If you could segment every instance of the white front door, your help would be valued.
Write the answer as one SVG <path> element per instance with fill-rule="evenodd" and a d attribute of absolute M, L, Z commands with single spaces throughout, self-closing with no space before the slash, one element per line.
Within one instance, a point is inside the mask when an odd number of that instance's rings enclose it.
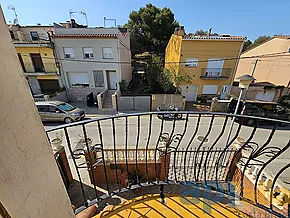
<path fill-rule="evenodd" d="M 185 85 L 181 86 L 180 87 L 182 91 L 182 95 L 185 96 L 187 102 L 188 101 L 196 101 L 198 86 L 196 85 L 189 86 Z"/>
<path fill-rule="evenodd" d="M 217 77 L 221 76 L 222 72 L 223 65 L 224 63 L 224 59 L 218 59 L 214 58 L 216 59 L 208 59 L 207 69 L 206 70 L 206 75 L 204 76 L 211 77 Z"/>
<path fill-rule="evenodd" d="M 230 91 L 230 86 L 228 85 L 223 85 L 222 90 L 220 97 L 222 99 L 228 99 L 228 98 L 227 94 L 228 95 Z"/>
<path fill-rule="evenodd" d="M 270 91 L 258 91 L 255 98 L 256 100 L 267 101 L 269 102 L 273 101 L 274 97 L 275 97 L 276 91 L 272 90 L 268 90 Z"/>
<path fill-rule="evenodd" d="M 108 81 L 109 89 L 112 90 L 116 90 L 117 88 L 117 76 L 116 71 L 107 71 Z"/>

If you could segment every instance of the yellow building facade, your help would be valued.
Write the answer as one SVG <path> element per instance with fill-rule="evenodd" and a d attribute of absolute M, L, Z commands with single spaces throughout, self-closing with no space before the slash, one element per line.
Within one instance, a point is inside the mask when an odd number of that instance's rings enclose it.
<path fill-rule="evenodd" d="M 61 82 L 59 79 L 59 70 L 56 64 L 53 47 L 53 45 L 49 38 L 49 35 L 53 30 L 51 26 L 29 26 L 11 25 L 13 26 L 8 26 L 10 33 L 11 38 L 15 47 L 18 57 L 24 73 L 30 86 L 31 90 L 34 95 L 41 94 L 50 94 L 55 92 L 59 90 L 61 86 Z"/>
<path fill-rule="evenodd" d="M 180 85 L 181 92 L 186 97 L 187 101 L 196 101 L 197 96 L 203 96 L 208 97 L 218 96 L 223 99 L 225 99 L 230 90 L 236 70 L 245 37 L 222 35 L 217 35 L 217 34 L 204 36 L 196 35 L 185 35 L 183 30 L 179 29 L 172 36 L 168 44 L 166 49 L 165 68 L 175 73 L 180 73 L 189 75 L 191 78 L 191 84 L 184 84 Z"/>

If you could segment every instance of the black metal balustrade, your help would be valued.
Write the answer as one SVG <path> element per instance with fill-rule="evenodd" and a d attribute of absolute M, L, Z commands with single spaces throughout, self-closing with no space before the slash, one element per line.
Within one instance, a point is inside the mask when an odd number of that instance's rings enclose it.
<path fill-rule="evenodd" d="M 205 79 L 228 79 L 230 77 L 231 69 L 232 68 L 203 68 L 202 67 L 201 74 L 200 78 Z"/>
<path fill-rule="evenodd" d="M 196 187 L 212 190 L 230 196 L 237 197 L 251 203 L 252 205 L 278 217 L 287 217 L 286 212 L 274 205 L 273 200 L 278 196 L 274 189 L 280 176 L 290 167 L 290 162 L 286 159 L 282 166 L 275 168 L 270 186 L 270 197 L 269 204 L 265 205 L 261 199 L 261 194 L 258 188 L 266 169 L 289 150 L 290 142 L 290 135 L 283 141 L 276 141 L 281 137 L 277 131 L 285 131 L 285 127 L 278 127 L 282 124 L 290 124 L 290 122 L 256 117 L 220 113 L 200 112 L 177 112 L 183 114 L 183 120 L 172 120 L 158 119 L 155 115 L 167 112 L 152 112 L 146 113 L 131 114 L 88 120 L 61 126 L 46 131 L 50 142 L 56 135 L 64 135 L 63 143 L 70 156 L 70 162 L 75 168 L 83 199 L 83 205 L 77 210 L 78 212 L 91 205 L 116 195 L 143 187 L 154 186 L 161 186 L 163 191 L 163 186 L 191 184 Z M 84 188 L 84 171 L 88 177 L 94 188 L 94 198 L 89 201 Z M 233 131 L 228 144 L 226 144 L 230 123 L 234 116 L 241 122 L 235 124 Z M 248 171 L 255 170 L 255 177 L 253 185 L 249 187 L 249 180 L 246 175 Z M 244 126 L 241 120 L 254 119 L 256 124 L 252 127 Z M 81 142 L 74 146 L 76 136 L 81 138 Z M 259 143 L 255 138 L 259 133 L 261 137 Z M 262 126 L 264 122 L 270 123 L 267 127 Z M 241 140 L 241 134 L 248 136 Z"/>

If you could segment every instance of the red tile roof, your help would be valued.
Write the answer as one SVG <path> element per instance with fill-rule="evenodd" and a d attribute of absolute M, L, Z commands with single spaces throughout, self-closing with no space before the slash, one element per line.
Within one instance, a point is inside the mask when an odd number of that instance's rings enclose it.
<path fill-rule="evenodd" d="M 116 38 L 119 36 L 116 34 L 57 34 L 52 37 L 56 38 Z"/>
<path fill-rule="evenodd" d="M 244 40 L 247 38 L 243 36 L 238 36 L 222 35 L 211 35 L 210 37 L 207 35 L 198 35 L 188 34 L 183 36 L 183 39 L 190 40 L 204 40 L 208 39 L 213 40 Z"/>
<path fill-rule="evenodd" d="M 289 39 L 290 39 L 290 35 L 274 35 L 274 38 Z"/>

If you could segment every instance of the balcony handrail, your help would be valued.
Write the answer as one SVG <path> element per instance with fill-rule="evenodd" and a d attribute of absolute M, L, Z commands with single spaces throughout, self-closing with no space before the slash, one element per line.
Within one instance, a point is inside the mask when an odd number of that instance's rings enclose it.
<path fill-rule="evenodd" d="M 48 42 L 48 43 L 50 42 L 49 39 L 48 35 L 45 33 L 38 33 L 38 39 L 33 39 L 33 37 L 28 33 L 23 33 L 21 34 L 22 38 L 20 40 L 18 36 L 15 36 L 15 39 L 12 40 L 16 43 L 20 41 L 26 42 L 24 41 L 31 42 Z"/>
<path fill-rule="evenodd" d="M 58 69 L 55 63 L 43 63 L 43 68 L 39 71 L 35 70 L 33 63 L 25 62 L 24 61 L 25 73 L 54 73 L 58 72 Z"/>
<path fill-rule="evenodd" d="M 201 73 L 201 77 L 210 77 L 208 78 L 214 77 L 218 78 L 219 77 L 224 77 L 228 78 L 232 69 L 230 68 L 202 68 Z"/>
<path fill-rule="evenodd" d="M 283 167 L 266 178 L 271 178 L 273 182 L 269 184 L 270 195 L 263 195 L 269 201 L 269 205 L 261 205 L 257 197 L 262 193 L 259 187 L 262 175 L 267 173 L 264 169 L 290 148 L 290 139 L 287 144 L 270 145 L 280 123 L 290 125 L 290 121 L 244 115 L 238 115 L 214 112 L 170 111 L 171 114 L 183 114 L 183 120 L 173 119 L 171 123 L 162 120 L 152 120 L 158 115 L 165 115 L 167 111 L 129 114 L 122 114 L 111 117 L 102 117 L 59 126 L 46 130 L 49 140 L 53 139 L 55 133 L 63 132 L 65 145 L 68 149 L 72 158 L 72 164 L 75 168 L 82 192 L 84 206 L 80 207 L 78 212 L 93 204 L 120 193 L 142 187 L 161 185 L 180 185 L 191 184 L 195 186 L 201 186 L 229 196 L 238 197 L 249 202 L 256 207 L 281 217 L 286 217 L 284 211 L 276 205 L 273 199 L 276 195 L 273 188 L 279 183 L 279 177 L 286 169 L 290 168 L 290 164 L 286 163 Z M 80 170 L 87 170 L 91 182 L 95 190 L 95 199 L 87 203 L 87 199 Z M 273 124 L 269 130 L 269 135 L 263 132 L 265 136 L 265 142 L 259 144 L 254 141 L 254 137 L 259 130 L 260 124 L 265 121 Z M 75 127 L 80 130 L 85 142 L 82 148 L 78 148 L 76 153 L 73 149 L 74 140 L 71 138 Z M 232 117 L 239 121 L 228 143 L 224 142 L 228 132 L 226 130 Z M 255 125 L 249 129 L 242 124 L 244 119 L 254 119 Z M 209 122 L 201 138 L 199 137 L 202 120 Z M 248 177 L 248 170 L 255 166 L 255 179 Z M 216 120 L 221 122 L 219 130 L 215 132 L 212 127 Z M 239 139 L 244 129 L 250 132 L 244 140 Z M 97 141 L 95 145 L 90 145 L 88 138 L 93 138 Z M 251 189 L 251 195 L 245 192 L 245 188 Z M 104 196 L 102 191 L 98 191 L 98 187 L 107 192 Z M 86 157 L 83 162 L 79 162 L 82 155 Z M 88 130 L 89 125 L 94 131 Z M 253 184 L 246 188 L 246 184 Z"/>
<path fill-rule="evenodd" d="M 218 112 L 198 111 L 199 112 L 193 111 L 170 111 L 171 114 L 182 114 L 187 115 L 185 114 L 197 116 L 200 115 L 212 116 L 210 115 L 223 116 L 227 116 L 231 118 L 247 118 L 258 119 L 262 121 L 266 121 L 275 123 L 278 122 L 284 123 L 288 125 L 290 125 L 290 121 L 287 121 L 276 119 L 261 117 L 252 116 L 248 115 L 233 114 L 229 113 Z M 69 127 L 74 127 L 72 126 L 87 124 L 93 122 L 107 120 L 111 118 L 112 117 L 98 117 L 96 118 L 91 118 L 88 120 L 84 120 L 73 123 L 68 124 L 64 124 L 54 127 L 47 129 L 46 132 L 49 132 Z M 142 112 L 126 114 L 120 114 L 114 115 L 115 119 L 127 117 L 142 116 L 151 115 L 164 114 L 168 114 L 168 111 L 164 111 L 156 112 L 158 111 L 153 111 L 151 112 Z"/>

